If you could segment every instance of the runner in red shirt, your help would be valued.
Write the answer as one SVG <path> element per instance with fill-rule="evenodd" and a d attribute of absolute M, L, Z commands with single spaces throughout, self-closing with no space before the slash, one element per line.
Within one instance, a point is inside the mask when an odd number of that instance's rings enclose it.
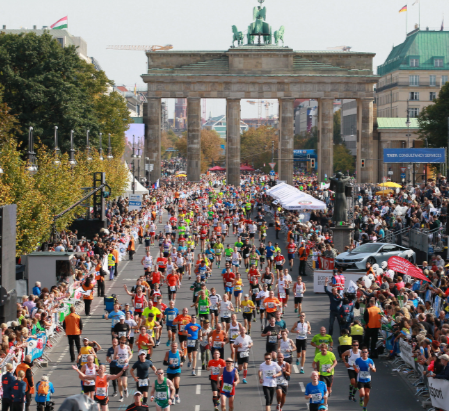
<path fill-rule="evenodd" d="M 167 276 L 166 280 L 168 287 L 168 292 L 169 300 L 174 300 L 175 302 L 176 298 L 177 289 L 180 285 L 180 282 L 179 277 L 175 272 L 173 272 Z"/>
<path fill-rule="evenodd" d="M 294 270 L 293 269 L 294 259 L 297 248 L 296 244 L 294 242 L 293 238 L 291 238 L 289 243 L 287 246 L 288 253 L 288 257 L 290 264 L 290 271 Z"/>
<path fill-rule="evenodd" d="M 235 274 L 228 268 L 224 274 L 223 275 L 225 293 L 227 293 L 229 297 L 230 300 L 232 296 L 233 285 L 234 287 Z"/>
<path fill-rule="evenodd" d="M 283 270 L 283 266 L 285 262 L 285 259 L 283 255 L 282 256 L 280 251 L 277 251 L 276 256 L 274 257 L 277 274 L 277 278 L 279 278 L 279 272 Z"/>
<path fill-rule="evenodd" d="M 168 259 L 164 257 L 162 252 L 160 252 L 160 256 L 158 257 L 156 261 L 156 265 L 158 266 L 158 271 L 162 273 L 164 273 L 165 272 L 168 260 Z"/>

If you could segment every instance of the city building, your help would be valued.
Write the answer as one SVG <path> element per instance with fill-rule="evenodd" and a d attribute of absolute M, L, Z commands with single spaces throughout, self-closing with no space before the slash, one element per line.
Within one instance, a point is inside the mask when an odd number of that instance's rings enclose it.
<path fill-rule="evenodd" d="M 305 100 L 295 107 L 294 116 L 294 134 L 304 134 L 311 131 L 312 128 L 317 126 L 318 118 L 318 104 L 316 100 Z"/>
<path fill-rule="evenodd" d="M 268 119 L 264 118 L 260 119 L 256 118 L 248 118 L 242 119 L 242 123 L 243 122 L 250 128 L 257 128 L 261 126 L 270 126 L 274 128 L 278 128 L 279 122 L 279 120 L 277 116 L 270 116 Z"/>
<path fill-rule="evenodd" d="M 394 47 L 384 63 L 378 67 L 377 74 L 381 76 L 377 85 L 376 93 L 377 113 L 378 117 L 407 117 L 407 109 L 411 118 L 417 117 L 424 107 L 432 103 L 437 96 L 442 85 L 448 81 L 449 71 L 449 31 L 422 30 L 417 28 L 408 34 L 404 42 Z"/>
<path fill-rule="evenodd" d="M 209 118 L 202 126 L 202 128 L 210 130 L 215 130 L 219 134 L 222 139 L 226 139 L 226 118 L 225 114 L 220 116 L 214 117 Z M 250 127 L 242 120 L 240 120 L 240 133 L 247 131 Z"/>
<path fill-rule="evenodd" d="M 353 156 L 357 156 L 357 101 L 355 100 L 343 99 L 341 106 L 341 136 L 343 141 L 346 146 L 350 151 Z"/>

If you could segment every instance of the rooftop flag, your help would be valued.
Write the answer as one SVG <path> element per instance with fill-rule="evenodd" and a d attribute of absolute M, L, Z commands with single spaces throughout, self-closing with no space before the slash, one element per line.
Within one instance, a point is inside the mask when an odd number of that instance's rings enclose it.
<path fill-rule="evenodd" d="M 408 11 L 407 10 L 407 5 L 403 6 L 399 11 L 399 13 L 404 12 Z"/>
<path fill-rule="evenodd" d="M 61 29 L 68 28 L 68 16 L 65 16 L 49 27 L 52 29 Z"/>

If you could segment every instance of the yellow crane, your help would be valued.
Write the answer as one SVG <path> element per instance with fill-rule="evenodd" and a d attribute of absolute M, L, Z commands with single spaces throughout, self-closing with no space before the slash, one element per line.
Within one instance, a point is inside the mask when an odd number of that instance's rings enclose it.
<path fill-rule="evenodd" d="M 164 46 L 156 45 L 152 45 L 148 46 L 144 45 L 111 45 L 107 46 L 107 49 L 122 50 L 144 51 L 148 51 L 152 52 L 164 50 L 170 50 L 174 47 L 170 44 L 168 44 Z"/>

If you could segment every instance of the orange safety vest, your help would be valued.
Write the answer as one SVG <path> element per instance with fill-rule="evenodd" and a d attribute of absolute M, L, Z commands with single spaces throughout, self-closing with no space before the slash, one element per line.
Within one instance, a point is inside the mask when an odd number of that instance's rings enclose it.
<path fill-rule="evenodd" d="M 298 255 L 299 255 L 301 261 L 306 261 L 308 259 L 306 249 L 304 247 L 300 247 L 298 251 Z"/>
<path fill-rule="evenodd" d="M 79 335 L 81 334 L 81 330 L 79 326 L 80 322 L 80 317 L 79 315 L 75 313 L 70 313 L 64 320 L 66 325 L 65 332 L 66 330 L 66 335 Z"/>
<path fill-rule="evenodd" d="M 83 299 L 86 300 L 93 300 L 94 296 L 93 295 L 93 291 L 88 295 L 83 295 Z M 84 291 L 93 290 L 94 286 L 92 283 L 89 287 L 82 285 L 82 287 Z"/>
<path fill-rule="evenodd" d="M 135 243 L 134 238 L 131 238 L 131 239 L 128 246 L 128 251 L 131 250 L 131 251 L 135 251 Z"/>
<path fill-rule="evenodd" d="M 18 375 L 20 371 L 24 371 L 25 375 L 23 379 L 23 380 L 26 384 L 26 392 L 30 392 L 28 393 L 33 394 L 35 393 L 34 382 L 33 385 L 30 387 L 29 383 L 28 385 L 28 380 L 26 377 L 26 371 L 31 368 L 28 364 L 24 363 L 21 363 L 16 367 L 15 374 Z"/>
<path fill-rule="evenodd" d="M 372 329 L 377 328 L 381 328 L 381 309 L 376 306 L 372 306 L 367 309 L 369 316 L 369 320 L 367 324 L 368 328 Z"/>

